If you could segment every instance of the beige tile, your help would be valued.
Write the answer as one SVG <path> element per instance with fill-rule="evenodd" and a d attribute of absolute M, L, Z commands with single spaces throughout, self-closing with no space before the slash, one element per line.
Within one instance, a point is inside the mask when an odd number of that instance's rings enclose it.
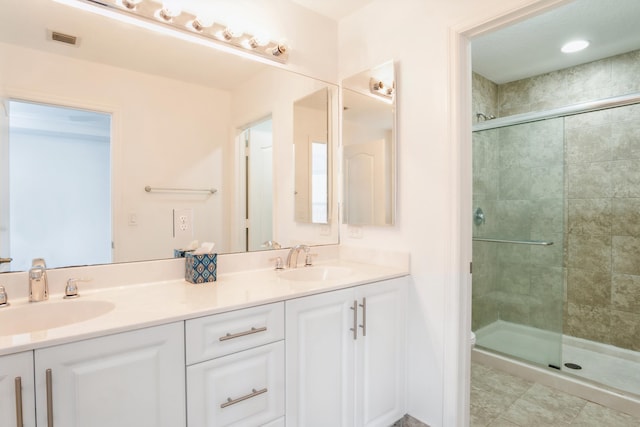
<path fill-rule="evenodd" d="M 614 274 L 612 280 L 612 294 L 611 298 L 612 306 L 615 310 L 640 313 L 640 276 L 634 275 L 624 275 Z"/>
<path fill-rule="evenodd" d="M 567 271 L 567 300 L 572 303 L 580 305 L 607 307 L 611 304 L 611 274 L 608 272 L 586 270 L 578 268 L 569 268 Z"/>
<path fill-rule="evenodd" d="M 522 264 L 529 263 L 531 256 L 531 245 L 513 244 L 504 244 L 494 244 L 497 250 L 497 259 L 501 263 L 518 263 Z"/>
<path fill-rule="evenodd" d="M 631 159 L 640 159 L 640 125 L 637 120 L 637 118 L 633 119 L 613 123 L 611 138 L 612 159 L 628 160 Z M 624 109 L 628 107 L 620 107 Z"/>
<path fill-rule="evenodd" d="M 568 235 L 567 258 L 567 268 L 575 268 L 588 269 L 593 271 L 606 272 L 611 272 L 611 237 L 607 236 L 577 235 Z"/>
<path fill-rule="evenodd" d="M 563 199 L 544 199 L 532 202 L 530 213 L 531 219 L 530 225 L 532 233 L 539 235 L 554 233 L 561 233 L 564 231 L 563 212 Z"/>
<path fill-rule="evenodd" d="M 612 268 L 615 273 L 636 275 L 640 275 L 640 237 L 620 236 L 612 236 Z"/>
<path fill-rule="evenodd" d="M 597 126 L 592 124 L 566 131 L 565 135 L 566 139 L 566 157 L 565 159 L 567 163 L 585 163 L 612 160 L 612 151 L 611 144 L 613 129 L 612 123 L 605 123 Z"/>
<path fill-rule="evenodd" d="M 527 200 L 531 198 L 531 169 L 519 166 L 500 170 L 499 175 L 499 185 L 498 196 L 500 200 Z"/>
<path fill-rule="evenodd" d="M 499 319 L 506 321 L 526 325 L 531 321 L 529 316 L 531 307 L 530 297 L 528 295 L 500 292 L 498 298 Z"/>
<path fill-rule="evenodd" d="M 567 309 L 567 313 L 564 320 L 564 333 L 571 336 L 606 343 L 610 343 L 610 334 L 611 316 L 610 309 L 605 307 L 598 307 L 575 304 L 570 302 L 566 304 Z"/>
<path fill-rule="evenodd" d="M 488 427 L 520 427 L 516 424 L 502 417 L 497 419 L 489 424 L 488 423 Z"/>
<path fill-rule="evenodd" d="M 631 416 L 597 404 L 592 402 L 588 402 L 572 423 L 571 426 L 582 427 L 636 427 L 640 424 L 640 420 Z"/>
<path fill-rule="evenodd" d="M 595 162 L 597 163 L 574 164 L 567 164 L 568 199 L 604 198 L 612 197 L 612 179 L 611 174 L 612 166 L 612 162 Z"/>
<path fill-rule="evenodd" d="M 553 389 L 539 384 L 534 384 L 523 396 L 514 403 L 504 415 L 505 418 L 522 426 L 559 425 L 568 425 L 577 416 L 587 403 L 585 400 Z"/>
<path fill-rule="evenodd" d="M 498 200 L 498 181 L 499 173 L 497 169 L 493 168 L 482 168 L 480 169 L 474 169 L 473 176 L 473 199 L 478 202 L 488 200 Z"/>
<path fill-rule="evenodd" d="M 495 220 L 497 224 L 497 230 L 495 230 L 495 237 L 503 239 L 521 239 L 528 236 L 531 225 L 530 210 L 531 212 L 531 202 L 524 200 L 509 200 L 496 202 L 496 216 Z"/>
<path fill-rule="evenodd" d="M 505 393 L 517 397 L 523 395 L 534 383 L 513 375 L 501 371 L 475 363 L 472 366 L 473 386 L 482 391 L 489 392 Z"/>
<path fill-rule="evenodd" d="M 541 265 L 557 267 L 561 267 L 564 265 L 563 258 L 564 254 L 563 233 L 546 233 L 542 234 L 532 233 L 530 237 L 534 240 L 547 241 L 553 242 L 553 244 L 549 246 L 530 246 L 530 259 L 532 265 Z"/>
<path fill-rule="evenodd" d="M 617 198 L 612 200 L 612 214 L 611 233 L 614 235 L 640 237 L 640 198 Z"/>
<path fill-rule="evenodd" d="M 611 332 L 610 343 L 616 346 L 636 351 L 640 351 L 640 314 L 620 311 L 616 310 L 611 310 Z"/>
<path fill-rule="evenodd" d="M 488 425 L 490 421 L 498 417 L 510 407 L 517 398 L 517 397 L 501 391 L 494 390 L 489 392 L 472 386 L 471 389 L 471 414 L 476 415 L 478 423 Z"/>
<path fill-rule="evenodd" d="M 531 168 L 531 181 L 530 196 L 532 200 L 543 199 L 559 199 L 563 198 L 564 182 L 564 168 L 562 164 L 556 165 Z"/>
<path fill-rule="evenodd" d="M 607 235 L 611 234 L 612 222 L 612 203 L 611 199 L 568 199 L 568 220 L 567 229 L 569 233 L 576 234 Z"/>
<path fill-rule="evenodd" d="M 640 197 L 640 160 L 621 160 L 611 162 L 611 193 L 613 197 L 619 198 Z"/>

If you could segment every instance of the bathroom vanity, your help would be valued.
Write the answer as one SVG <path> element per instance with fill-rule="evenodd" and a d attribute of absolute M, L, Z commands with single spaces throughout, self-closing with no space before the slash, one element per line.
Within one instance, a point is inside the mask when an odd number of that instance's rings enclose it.
<path fill-rule="evenodd" d="M 217 282 L 193 286 L 181 280 L 90 290 L 84 289 L 78 300 L 63 300 L 60 294 L 52 293 L 49 301 L 34 303 L 18 300 L 0 311 L 0 425 L 13 427 L 21 415 L 24 426 L 168 426 L 316 426 L 336 425 L 387 426 L 404 416 L 405 320 L 408 278 L 406 267 L 389 267 L 336 260 L 329 264 L 284 271 L 256 270 L 220 275 Z M 99 316 L 49 329 L 26 331 L 4 330 L 2 324 L 20 322 L 20 311 L 64 304 L 72 314 L 82 310 L 74 308 L 92 301 L 111 304 L 113 308 Z"/>

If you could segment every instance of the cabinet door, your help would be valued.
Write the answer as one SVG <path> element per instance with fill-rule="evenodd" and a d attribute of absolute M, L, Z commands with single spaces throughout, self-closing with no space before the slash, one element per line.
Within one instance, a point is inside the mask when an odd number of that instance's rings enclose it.
<path fill-rule="evenodd" d="M 185 397 L 184 333 L 183 321 L 171 324 L 82 341 L 35 351 L 37 421 L 39 426 L 47 426 L 47 371 L 50 370 L 52 392 L 51 396 L 54 425 L 68 427 L 171 427 L 184 426 L 186 422 Z"/>
<path fill-rule="evenodd" d="M 371 426 L 388 427 L 405 414 L 404 396 L 405 384 L 405 364 L 406 352 L 405 345 L 406 323 L 405 319 L 407 291 L 406 278 L 399 278 L 356 288 L 356 298 L 360 306 L 359 321 L 360 334 L 357 341 L 355 361 L 356 407 L 356 426 Z"/>
<path fill-rule="evenodd" d="M 354 290 L 348 289 L 286 301 L 286 415 L 285 419 L 287 427 L 328 427 L 353 427 L 353 371 L 354 341 L 353 332 L 349 329 L 354 327 Z"/>
<path fill-rule="evenodd" d="M 26 352 L 0 357 L 0 426 L 7 427 L 21 426 L 28 427 L 35 427 L 34 381 L 33 376 L 33 352 Z M 18 424 L 18 413 L 21 413 L 23 424 Z"/>

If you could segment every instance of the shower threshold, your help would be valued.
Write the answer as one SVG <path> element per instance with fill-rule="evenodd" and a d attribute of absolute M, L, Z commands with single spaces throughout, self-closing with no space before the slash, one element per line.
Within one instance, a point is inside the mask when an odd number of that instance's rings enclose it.
<path fill-rule="evenodd" d="M 499 320 L 476 331 L 477 345 L 484 348 L 506 354 L 544 366 L 560 366 L 562 372 L 610 387 L 624 393 L 630 393 L 636 396 L 640 396 L 640 353 L 600 343 L 564 335 L 560 337 L 558 333 L 548 331 Z M 582 369 L 578 370 L 567 368 L 565 364 L 578 364 Z M 561 350 L 562 360 L 559 360 Z"/>

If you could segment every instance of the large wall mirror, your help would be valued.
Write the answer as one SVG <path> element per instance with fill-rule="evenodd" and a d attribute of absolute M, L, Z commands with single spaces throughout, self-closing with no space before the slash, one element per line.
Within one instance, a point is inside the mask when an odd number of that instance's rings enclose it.
<path fill-rule="evenodd" d="M 338 99 L 337 87 L 274 65 L 257 62 L 133 26 L 47 0 L 11 1 L 11 11 L 0 15 L 0 231 L 0 257 L 14 260 L 0 265 L 0 271 L 20 271 L 30 268 L 31 258 L 44 257 L 50 267 L 172 258 L 174 249 L 186 247 L 191 241 L 214 242 L 217 253 L 263 250 L 274 246 L 264 242 L 278 242 L 283 248 L 297 244 L 333 244 L 338 242 L 337 208 L 330 178 Z M 310 193 L 309 211 L 298 217 L 295 196 L 298 175 L 294 171 L 298 149 L 295 132 L 304 128 L 310 142 L 308 180 L 318 188 Z M 79 37 L 76 46 L 53 40 L 52 31 Z M 309 128 L 310 113 L 322 119 Z M 312 162 L 322 158 L 325 163 L 313 168 Z M 301 117 L 300 107 L 309 111 Z"/>
<path fill-rule="evenodd" d="M 343 146 L 343 222 L 352 225 L 393 225 L 395 221 L 396 179 L 396 95 L 394 61 L 388 61 L 376 67 L 362 72 L 343 80 L 343 120 L 342 124 Z"/>

